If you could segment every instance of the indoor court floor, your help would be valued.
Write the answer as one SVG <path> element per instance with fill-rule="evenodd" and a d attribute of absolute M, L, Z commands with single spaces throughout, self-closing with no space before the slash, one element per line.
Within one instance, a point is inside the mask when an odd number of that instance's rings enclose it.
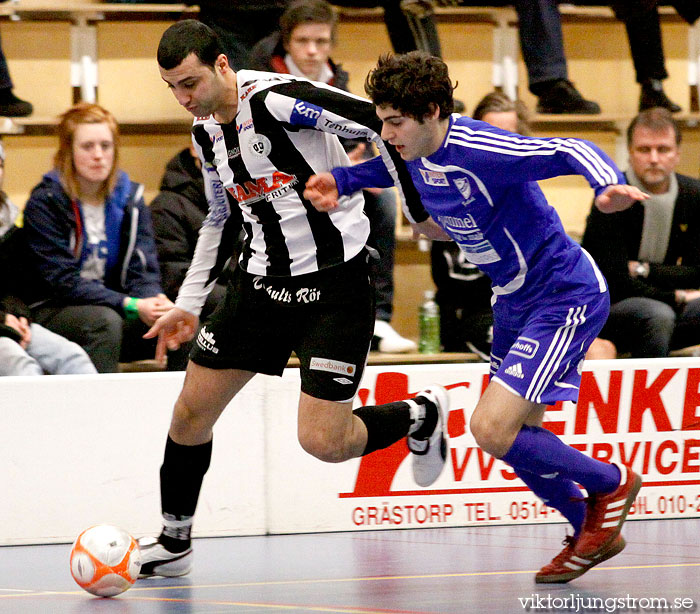
<path fill-rule="evenodd" d="M 533 573 L 560 550 L 565 524 L 376 531 L 200 539 L 195 540 L 195 566 L 189 577 L 140 580 L 128 592 L 111 599 L 96 598 L 81 590 L 70 577 L 68 559 L 71 545 L 16 546 L 0 547 L 0 614 L 158 614 L 285 613 L 434 614 L 545 612 L 699 612 L 700 606 L 700 519 L 629 521 L 623 531 L 628 544 L 625 551 L 566 585 L 534 585 Z"/>

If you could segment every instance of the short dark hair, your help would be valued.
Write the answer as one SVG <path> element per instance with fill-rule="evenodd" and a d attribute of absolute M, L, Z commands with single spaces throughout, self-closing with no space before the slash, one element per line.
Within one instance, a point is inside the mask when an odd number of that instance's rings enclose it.
<path fill-rule="evenodd" d="M 517 119 L 518 133 L 524 135 L 528 135 L 530 131 L 528 110 L 523 102 L 519 100 L 514 100 L 504 93 L 499 91 L 494 91 L 485 95 L 477 105 L 474 110 L 472 115 L 473 119 L 482 120 L 485 115 L 489 113 L 498 113 L 515 112 Z"/>
<path fill-rule="evenodd" d="M 324 0 L 293 0 L 280 18 L 280 29 L 282 41 L 286 48 L 290 40 L 294 29 L 301 25 L 309 23 L 316 24 L 325 24 L 331 26 L 331 37 L 333 41 L 335 40 L 337 21 L 337 16 L 333 6 Z"/>
<path fill-rule="evenodd" d="M 627 146 L 631 147 L 635 129 L 639 126 L 645 127 L 655 132 L 660 132 L 665 131 L 669 128 L 673 129 L 675 137 L 676 145 L 680 145 L 682 137 L 681 131 L 677 123 L 668 109 L 661 107 L 655 107 L 641 112 L 632 120 L 627 129 Z"/>
<path fill-rule="evenodd" d="M 422 122 L 424 117 L 432 112 L 436 104 L 440 110 L 440 119 L 446 119 L 454 110 L 453 92 L 455 88 L 449 76 L 447 65 L 439 58 L 422 51 L 413 51 L 408 53 L 399 55 L 385 54 L 380 57 L 376 66 L 368 75 L 365 81 L 365 91 L 377 107 L 390 106 L 403 114 Z"/>
<path fill-rule="evenodd" d="M 193 52 L 201 63 L 210 66 L 213 70 L 217 58 L 223 53 L 219 39 L 215 31 L 200 21 L 192 19 L 188 19 L 177 22 L 171 26 L 163 33 L 158 47 L 157 58 L 159 66 L 166 70 L 170 70 L 176 67 Z"/>

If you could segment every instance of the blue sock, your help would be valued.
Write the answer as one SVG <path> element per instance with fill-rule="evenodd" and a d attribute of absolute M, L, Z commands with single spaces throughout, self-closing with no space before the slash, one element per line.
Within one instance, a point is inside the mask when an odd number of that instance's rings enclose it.
<path fill-rule="evenodd" d="M 517 476 L 547 505 L 556 509 L 570 522 L 574 530 L 574 537 L 577 538 L 582 527 L 587 507 L 580 489 L 573 481 L 558 477 L 552 478 L 546 478 L 522 469 L 514 469 Z"/>
<path fill-rule="evenodd" d="M 573 481 L 583 486 L 590 495 L 594 493 L 608 493 L 613 491 L 619 486 L 621 478 L 620 471 L 616 466 L 593 459 L 561 441 L 556 435 L 543 428 L 523 425 L 509 451 L 501 459 L 517 470 L 522 469 L 540 476 L 557 477 Z"/>

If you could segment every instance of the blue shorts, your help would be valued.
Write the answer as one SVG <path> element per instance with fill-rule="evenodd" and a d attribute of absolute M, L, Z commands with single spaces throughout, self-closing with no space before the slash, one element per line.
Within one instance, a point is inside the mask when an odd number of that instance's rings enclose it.
<path fill-rule="evenodd" d="M 491 378 L 512 392 L 534 403 L 553 404 L 561 400 L 577 401 L 585 353 L 604 325 L 609 312 L 609 294 L 605 292 L 580 296 L 566 296 L 555 298 L 530 313 L 521 327 L 506 326 L 496 317 L 494 324 L 490 371 Z"/>

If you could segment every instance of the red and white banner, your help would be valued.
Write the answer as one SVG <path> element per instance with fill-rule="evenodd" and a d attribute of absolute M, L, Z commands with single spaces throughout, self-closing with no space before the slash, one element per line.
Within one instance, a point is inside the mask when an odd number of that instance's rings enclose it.
<path fill-rule="evenodd" d="M 514 474 L 509 466 L 480 450 L 468 430 L 470 416 L 488 382 L 486 364 L 372 367 L 366 373 L 357 404 L 380 404 L 410 397 L 430 383 L 439 382 L 449 390 L 450 410 L 446 421 L 449 437 L 447 466 L 437 482 L 429 488 L 418 487 L 411 476 L 411 455 L 403 441 L 356 461 L 329 467 L 310 459 L 300 460 L 292 453 L 268 474 L 272 484 L 269 522 L 272 532 L 396 528 L 564 521 L 559 512 L 545 506 Z M 667 518 L 700 516 L 700 362 L 691 359 L 646 361 L 624 360 L 586 363 L 578 405 L 567 402 L 549 407 L 545 415 L 545 426 L 568 443 L 596 459 L 626 463 L 643 476 L 644 483 L 629 518 Z M 288 436 L 292 423 L 284 426 Z M 295 466 L 301 471 L 289 474 Z M 288 486 L 277 483 L 287 479 Z"/>

